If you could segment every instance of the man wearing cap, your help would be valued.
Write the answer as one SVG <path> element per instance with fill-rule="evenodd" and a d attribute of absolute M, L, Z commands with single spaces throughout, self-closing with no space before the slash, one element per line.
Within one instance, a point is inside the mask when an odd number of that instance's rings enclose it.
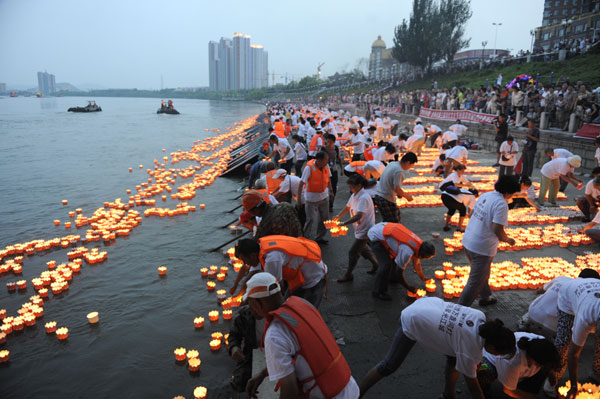
<path fill-rule="evenodd" d="M 326 283 L 327 267 L 322 260 L 320 248 L 316 242 L 300 237 L 292 237 L 280 235 L 261 236 L 258 240 L 246 239 L 239 240 L 235 247 L 235 256 L 243 261 L 249 267 L 251 272 L 259 270 L 271 273 L 278 281 L 286 283 L 286 293 L 304 298 L 314 306 L 318 308 L 322 300 Z"/>
<path fill-rule="evenodd" d="M 270 146 L 268 141 L 264 141 L 262 144 L 261 148 L 259 150 L 259 155 L 258 153 L 259 159 L 259 161 L 266 160 L 264 159 L 269 158 L 270 155 L 272 151 L 271 152 Z"/>
<path fill-rule="evenodd" d="M 297 398 L 301 397 L 324 398 L 357 399 L 360 394 L 358 385 L 352 376 L 351 371 L 333 336 L 317 310 L 312 305 L 300 298 L 293 296 L 284 301 L 279 285 L 270 273 L 257 273 L 248 282 L 246 295 L 244 296 L 257 319 L 266 319 L 265 332 L 263 340 L 267 368 L 249 381 L 246 390 L 248 397 L 256 397 L 259 386 L 268 374 L 270 381 L 277 381 L 280 391 L 280 398 Z"/>
<path fill-rule="evenodd" d="M 323 222 L 329 218 L 329 201 L 330 197 L 334 196 L 331 183 L 331 173 L 328 166 L 329 157 L 327 153 L 323 152 L 318 152 L 315 159 L 309 161 L 305 167 L 302 175 L 302 179 L 297 196 L 297 206 L 300 207 L 305 203 L 306 222 L 304 228 L 304 235 L 308 237 L 312 234 L 315 224 L 316 226 L 316 234 L 315 241 L 322 244 L 326 244 L 329 242 L 324 238 L 327 231 L 324 226 Z"/>
<path fill-rule="evenodd" d="M 302 233 L 302 229 L 295 210 L 291 204 L 285 202 L 275 205 L 271 204 L 267 193 L 260 192 L 256 190 L 250 190 L 243 194 L 241 199 L 244 210 L 257 218 L 261 218 L 256 233 L 255 238 L 259 238 L 268 235 L 286 235 L 294 237 L 299 237 Z"/>
<path fill-rule="evenodd" d="M 548 199 L 552 206 L 556 206 L 556 199 L 559 189 L 559 183 L 560 179 L 572 184 L 580 190 L 583 186 L 582 181 L 574 177 L 573 173 L 575 168 L 581 167 L 581 158 L 576 155 L 568 158 L 557 158 L 550 161 L 543 165 L 541 169 L 541 176 L 540 189 L 538 199 L 538 203 L 543 206 L 546 198 L 546 194 L 548 194 Z"/>
<path fill-rule="evenodd" d="M 280 169 L 281 173 L 281 183 L 275 189 L 271 194 L 280 202 L 286 202 L 291 203 L 293 198 L 295 198 L 299 188 L 301 181 L 300 177 L 291 175 Z"/>
<path fill-rule="evenodd" d="M 359 126 L 355 122 L 349 126 L 350 138 L 349 143 L 353 148 L 353 152 L 352 161 L 358 161 L 362 160 L 363 152 L 364 154 L 365 146 L 362 134 L 358 133 Z"/>

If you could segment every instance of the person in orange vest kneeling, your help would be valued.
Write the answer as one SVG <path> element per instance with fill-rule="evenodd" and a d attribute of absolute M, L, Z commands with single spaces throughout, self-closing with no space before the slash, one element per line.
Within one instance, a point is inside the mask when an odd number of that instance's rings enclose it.
<path fill-rule="evenodd" d="M 351 373 L 350 369 L 333 336 L 316 308 L 306 301 L 293 295 L 285 301 L 277 280 L 269 273 L 262 272 L 255 275 L 248 281 L 246 294 L 244 295 L 255 318 L 266 320 L 263 341 L 267 367 L 256 376 L 249 380 L 246 389 L 248 397 L 255 398 L 260 385 L 268 374 L 270 381 L 276 381 L 280 394 L 279 398 L 326 398 L 355 399 L 359 397 L 359 388 Z"/>
<path fill-rule="evenodd" d="M 387 291 L 390 280 L 395 280 L 397 275 L 398 282 L 408 290 L 414 293 L 417 289 L 405 280 L 404 272 L 408 264 L 412 259 L 414 270 L 423 282 L 427 281 L 421 266 L 421 259 L 428 259 L 435 256 L 435 246 L 430 242 L 425 242 L 414 233 L 399 223 L 393 223 L 381 222 L 370 228 L 368 232 L 368 238 L 379 265 L 375 281 L 375 288 L 372 294 L 374 298 L 385 300 L 392 300 Z"/>
<path fill-rule="evenodd" d="M 287 289 L 287 293 L 304 298 L 314 306 L 318 308 L 323 298 L 326 283 L 327 267 L 322 261 L 320 248 L 316 242 L 300 237 L 293 237 L 281 235 L 269 235 L 256 240 L 246 239 L 239 240 L 235 248 L 235 256 L 243 261 L 253 271 L 259 270 L 269 272 L 280 282 L 285 282 Z"/>

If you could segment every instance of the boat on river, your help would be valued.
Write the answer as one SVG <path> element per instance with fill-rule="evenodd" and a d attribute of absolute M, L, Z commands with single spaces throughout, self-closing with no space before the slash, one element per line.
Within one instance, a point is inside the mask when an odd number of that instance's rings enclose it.
<path fill-rule="evenodd" d="M 98 106 L 95 102 L 96 101 L 88 101 L 88 105 L 84 107 L 72 107 L 68 109 L 68 112 L 98 112 L 102 111 L 101 107 Z"/>
<path fill-rule="evenodd" d="M 165 105 L 164 101 L 161 101 L 161 107 L 157 110 L 157 114 L 167 114 L 176 115 L 181 114 L 175 109 L 174 109 L 172 100 L 168 100 L 168 103 Z"/>

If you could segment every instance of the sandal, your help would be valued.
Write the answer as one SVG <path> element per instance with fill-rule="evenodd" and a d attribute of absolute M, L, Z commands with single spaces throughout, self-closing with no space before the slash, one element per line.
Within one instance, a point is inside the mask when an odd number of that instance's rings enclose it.
<path fill-rule="evenodd" d="M 345 275 L 342 277 L 337 279 L 336 281 L 339 283 L 343 283 L 353 281 L 353 276 L 351 275 Z"/>

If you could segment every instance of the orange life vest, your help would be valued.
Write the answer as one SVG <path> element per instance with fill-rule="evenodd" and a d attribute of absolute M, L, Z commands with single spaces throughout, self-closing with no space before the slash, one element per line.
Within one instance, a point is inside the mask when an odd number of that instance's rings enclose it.
<path fill-rule="evenodd" d="M 373 151 L 379 148 L 380 147 L 374 146 L 372 146 L 365 149 L 364 154 L 363 152 L 364 157 L 367 161 L 374 160 L 374 158 Z"/>
<path fill-rule="evenodd" d="M 350 167 L 354 168 L 355 172 L 362 176 L 364 176 L 364 166 L 366 163 L 366 161 L 353 161 L 349 163 Z"/>
<path fill-rule="evenodd" d="M 325 166 L 321 171 L 316 165 L 316 159 L 313 159 L 308 162 L 306 167 L 311 167 L 311 175 L 308 181 L 307 192 L 321 193 L 325 191 L 328 187 L 329 182 L 330 178 L 329 173 L 329 167 Z"/>
<path fill-rule="evenodd" d="M 306 261 L 321 262 L 321 250 L 318 244 L 311 240 L 301 237 L 294 237 L 282 235 L 273 235 L 263 237 L 258 240 L 260 246 L 259 259 L 264 268 L 266 256 L 268 252 L 276 250 L 283 252 L 291 258 L 296 257 L 303 258 L 304 260 L 297 269 L 290 268 L 289 264 L 282 266 L 282 277 L 287 282 L 290 292 L 294 292 L 296 289 L 301 287 L 305 282 L 304 276 L 302 275 L 301 270 Z"/>
<path fill-rule="evenodd" d="M 314 151 L 314 152 L 318 151 L 317 146 L 319 137 L 321 139 L 322 143 L 321 147 L 322 147 L 324 142 L 323 137 L 323 133 L 318 133 L 313 136 L 309 145 L 309 151 Z"/>
<path fill-rule="evenodd" d="M 268 192 L 271 193 L 280 185 L 283 180 L 283 178 L 279 178 L 275 179 L 274 176 L 277 172 L 277 170 L 271 170 L 266 173 L 266 181 Z"/>
<path fill-rule="evenodd" d="M 253 191 L 255 191 L 259 193 L 263 201 L 268 204 L 269 202 L 270 204 L 269 193 L 268 189 L 253 189 Z"/>
<path fill-rule="evenodd" d="M 312 390 L 317 386 L 326 398 L 332 398 L 339 394 L 347 385 L 351 377 L 351 371 L 334 338 L 321 316 L 318 310 L 305 300 L 299 297 L 291 296 L 275 311 L 270 312 L 265 331 L 269 328 L 270 321 L 274 319 L 278 320 L 282 323 L 295 335 L 300 348 L 298 353 L 306 360 L 312 372 L 313 377 L 298 382 L 300 393 L 299 398 L 308 398 Z M 302 391 L 303 385 L 314 381 L 314 384 L 306 392 Z"/>
<path fill-rule="evenodd" d="M 397 256 L 399 247 L 402 243 L 408 246 L 414 251 L 416 257 L 423 242 L 423 240 L 414 233 L 401 224 L 399 223 L 388 223 L 384 227 L 383 231 L 384 239 L 381 241 L 383 245 L 388 251 L 389 255 L 393 260 Z M 398 242 L 398 246 L 395 250 L 390 248 L 385 238 L 388 237 L 392 237 Z"/>
<path fill-rule="evenodd" d="M 285 127 L 285 132 L 286 138 L 291 133 L 292 127 L 291 125 L 286 124 Z"/>
<path fill-rule="evenodd" d="M 274 133 L 280 138 L 286 138 L 285 132 L 285 128 L 283 122 L 279 121 L 278 121 L 274 123 L 274 129 L 273 133 Z"/>

